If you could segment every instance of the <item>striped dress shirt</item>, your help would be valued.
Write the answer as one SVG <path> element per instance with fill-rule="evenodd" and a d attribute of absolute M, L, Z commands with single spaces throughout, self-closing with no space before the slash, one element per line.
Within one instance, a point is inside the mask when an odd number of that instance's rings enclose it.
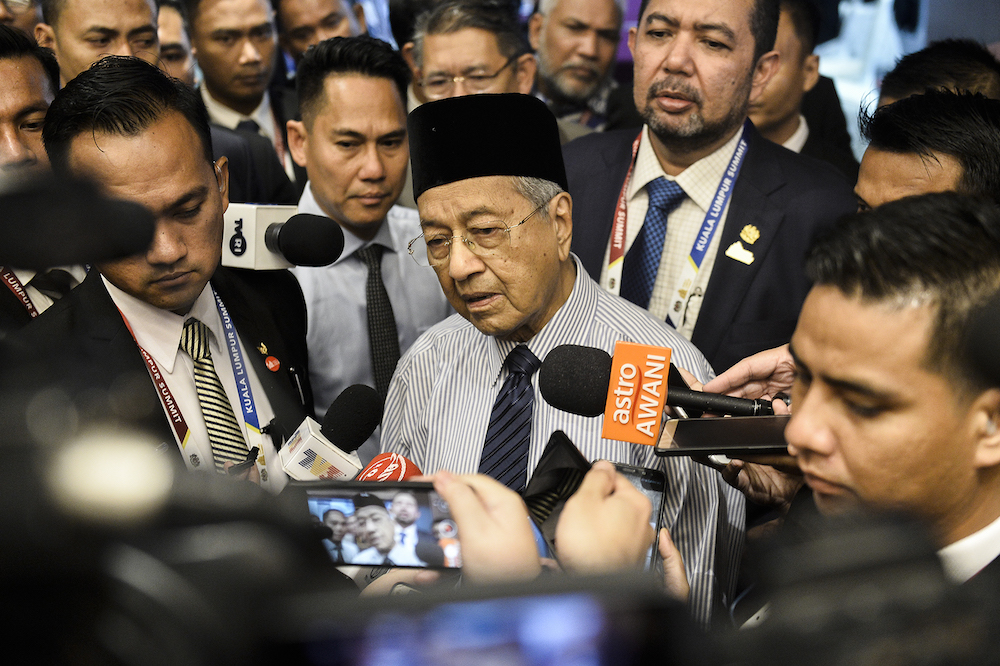
<path fill-rule="evenodd" d="M 502 362 L 515 344 L 482 334 L 460 315 L 454 315 L 424 333 L 402 357 L 390 385 L 382 427 L 382 450 L 403 454 L 427 474 L 444 468 L 455 473 L 475 473 L 478 467 L 493 403 L 506 375 Z M 589 460 L 604 459 L 663 470 L 667 479 L 662 520 L 682 554 L 691 587 L 691 610 L 696 619 L 707 624 L 716 594 L 731 598 L 743 543 L 744 497 L 725 483 L 717 472 L 683 458 L 656 458 L 651 447 L 601 438 L 603 417 L 585 417 L 564 412 L 548 405 L 538 392 L 537 373 L 531 378 L 536 394 L 533 413 L 528 469 L 533 471 L 553 430 L 563 430 Z M 541 360 L 557 345 L 572 344 L 596 347 L 612 353 L 617 340 L 672 348 L 671 360 L 705 382 L 713 373 L 704 356 L 669 325 L 652 317 L 648 312 L 601 289 L 588 275 L 574 255 L 576 277 L 573 290 L 566 302 L 527 346 Z"/>

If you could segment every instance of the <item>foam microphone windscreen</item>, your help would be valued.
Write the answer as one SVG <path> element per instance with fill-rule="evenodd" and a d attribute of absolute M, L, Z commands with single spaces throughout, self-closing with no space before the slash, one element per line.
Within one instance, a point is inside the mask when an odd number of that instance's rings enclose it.
<path fill-rule="evenodd" d="M 335 221 L 326 217 L 310 214 L 300 213 L 291 217 L 281 227 L 277 237 L 278 250 L 287 261 L 298 266 L 326 266 L 337 260 L 343 251 L 344 243 L 343 231 Z"/>
<path fill-rule="evenodd" d="M 546 356 L 539 370 L 539 387 L 542 397 L 553 407 L 570 413 L 592 417 L 602 415 L 605 409 L 609 382 L 611 377 L 612 359 L 608 353 L 596 348 L 574 345 L 562 345 L 551 350 Z"/>
<path fill-rule="evenodd" d="M 36 177 L 29 181 L 4 181 L 0 201 L 0 264 L 39 270 L 62 265 L 93 263 L 137 254 L 145 251 L 152 241 L 156 218 L 148 209 L 134 202 L 109 199 L 101 195 L 93 184 L 86 182 L 47 175 Z"/>
<path fill-rule="evenodd" d="M 347 453 L 357 450 L 371 435 L 382 420 L 383 403 L 377 391 L 371 386 L 356 384 L 348 387 L 341 392 L 328 409 L 322 423 L 321 433 L 328 441 Z"/>

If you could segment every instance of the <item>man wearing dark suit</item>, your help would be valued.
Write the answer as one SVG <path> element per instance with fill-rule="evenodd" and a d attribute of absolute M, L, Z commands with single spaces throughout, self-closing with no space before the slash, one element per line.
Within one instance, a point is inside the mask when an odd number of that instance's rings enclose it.
<path fill-rule="evenodd" d="M 297 169 L 287 149 L 286 121 L 296 118 L 297 102 L 294 92 L 280 85 L 270 87 L 276 61 L 277 41 L 273 10 L 269 0 L 185 0 L 191 25 L 191 38 L 199 65 L 204 75 L 201 92 L 212 122 L 249 136 L 256 134 L 266 138 L 289 177 L 296 186 L 296 201 L 306 181 L 304 172 Z"/>
<path fill-rule="evenodd" d="M 56 383 L 75 404 L 83 422 L 123 422 L 140 428 L 167 453 L 182 459 L 187 468 L 226 470 L 231 464 L 254 458 L 247 475 L 278 491 L 286 481 L 275 453 L 283 432 L 287 434 L 311 411 L 312 399 L 307 381 L 304 304 L 296 282 L 287 272 L 252 273 L 220 268 L 223 212 L 228 204 L 227 160 L 212 161 L 207 115 L 197 93 L 138 59 L 108 57 L 69 83 L 57 96 L 49 111 L 44 137 L 54 171 L 92 177 L 106 194 L 146 205 L 157 217 L 153 241 L 144 254 L 97 263 L 80 288 L 9 341 L 8 353 L 30 363 L 45 362 L 12 372 L 14 378 L 25 383 L 25 401 L 40 387 Z M 88 110 L 98 103 L 104 111 L 97 118 Z M 249 455 L 251 447 L 258 447 L 256 459 Z"/>
<path fill-rule="evenodd" d="M 858 163 L 851 150 L 849 137 L 844 126 L 842 136 L 839 132 L 827 134 L 829 130 L 813 118 L 808 118 L 803 110 L 805 95 L 818 87 L 820 80 L 819 70 L 820 60 L 814 49 L 819 29 L 818 13 L 811 0 L 780 0 L 780 16 L 774 50 L 780 54 L 779 68 L 760 96 L 750 107 L 749 115 L 756 128 L 766 138 L 795 152 L 828 162 L 837 168 L 849 182 L 857 181 Z M 843 115 L 834 91 L 829 106 L 832 116 Z"/>
<path fill-rule="evenodd" d="M 59 67 L 50 51 L 39 46 L 34 39 L 16 28 L 0 24 L 0 78 L 4 83 L 0 101 L 0 179 L 33 178 L 47 172 L 49 163 L 42 141 L 41 132 L 47 109 L 59 87 Z M 85 274 L 84 266 L 65 266 L 48 272 L 0 265 L 0 339 L 24 326 L 82 280 Z"/>
<path fill-rule="evenodd" d="M 747 105 L 758 97 L 777 67 L 778 54 L 770 50 L 778 26 L 777 0 L 741 0 L 706 9 L 696 0 L 647 0 L 642 6 L 638 27 L 630 30 L 629 43 L 635 62 L 635 101 L 646 122 L 632 155 L 634 132 L 621 131 L 584 137 L 566 146 L 565 155 L 576 225 L 572 246 L 590 274 L 608 288 L 670 320 L 721 371 L 750 354 L 789 339 L 809 285 L 800 267 L 811 240 L 842 214 L 856 209 L 849 185 L 832 167 L 794 154 L 762 139 L 746 120 Z M 659 186 L 678 194 L 661 214 L 666 223 L 647 225 L 651 190 Z M 608 265 L 614 239 L 619 239 L 626 259 Z M 704 252 L 699 270 L 689 256 L 696 248 Z M 626 215 L 615 216 L 620 197 Z"/>

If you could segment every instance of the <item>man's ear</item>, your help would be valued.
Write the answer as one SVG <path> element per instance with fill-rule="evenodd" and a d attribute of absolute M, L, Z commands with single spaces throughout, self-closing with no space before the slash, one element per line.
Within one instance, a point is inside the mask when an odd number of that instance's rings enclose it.
<path fill-rule="evenodd" d="M 359 34 L 367 34 L 367 22 L 363 6 L 361 2 L 355 2 L 352 8 L 355 17 L 359 27 Z"/>
<path fill-rule="evenodd" d="M 229 201 L 229 177 L 228 158 L 223 156 L 215 161 L 214 168 L 218 186 L 221 195 L 224 213 L 228 209 Z"/>
<path fill-rule="evenodd" d="M 976 439 L 975 456 L 975 467 L 980 468 L 1000 468 L 1000 389 L 988 389 L 975 399 L 971 411 L 973 422 L 973 434 Z"/>
<path fill-rule="evenodd" d="M 290 120 L 286 122 L 288 148 L 296 164 L 303 168 L 307 168 L 307 152 L 308 134 L 304 122 L 300 120 Z"/>
<path fill-rule="evenodd" d="M 541 13 L 536 11 L 530 18 L 528 24 L 528 33 L 529 41 L 533 50 L 537 52 L 539 47 L 541 31 L 545 18 Z"/>
<path fill-rule="evenodd" d="M 572 199 L 568 192 L 561 192 L 549 202 L 549 217 L 554 227 L 559 248 L 559 260 L 566 260 L 569 256 L 572 237 Z"/>
<path fill-rule="evenodd" d="M 760 96 L 767 84 L 777 71 L 780 64 L 780 54 L 776 51 L 771 51 L 762 55 L 758 60 L 753 72 L 751 92 L 748 100 L 753 103 Z"/>
<path fill-rule="evenodd" d="M 531 94 L 534 87 L 535 79 L 537 71 L 537 61 L 534 55 L 529 52 L 520 56 L 515 63 L 516 71 L 516 78 L 519 92 L 523 94 Z"/>
<path fill-rule="evenodd" d="M 815 54 L 810 54 L 806 56 L 803 65 L 803 70 L 804 78 L 803 93 L 808 92 L 815 87 L 818 82 L 820 76 L 819 67 L 819 56 Z"/>
<path fill-rule="evenodd" d="M 54 29 L 50 24 L 44 23 L 38 23 L 35 27 L 34 36 L 36 41 L 40 46 L 51 49 L 54 49 L 55 38 L 54 35 Z"/>

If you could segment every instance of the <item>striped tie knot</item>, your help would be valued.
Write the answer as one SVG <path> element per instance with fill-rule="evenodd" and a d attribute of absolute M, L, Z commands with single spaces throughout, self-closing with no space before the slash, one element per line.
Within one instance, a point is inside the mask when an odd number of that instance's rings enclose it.
<path fill-rule="evenodd" d="M 209 340 L 210 333 L 208 327 L 202 322 L 195 318 L 190 318 L 185 321 L 180 341 L 180 346 L 182 350 L 189 354 L 194 361 L 199 361 L 210 357 Z"/>
<path fill-rule="evenodd" d="M 519 373 L 530 377 L 539 369 L 541 362 L 525 345 L 518 345 L 508 354 L 504 364 L 509 373 Z"/>

